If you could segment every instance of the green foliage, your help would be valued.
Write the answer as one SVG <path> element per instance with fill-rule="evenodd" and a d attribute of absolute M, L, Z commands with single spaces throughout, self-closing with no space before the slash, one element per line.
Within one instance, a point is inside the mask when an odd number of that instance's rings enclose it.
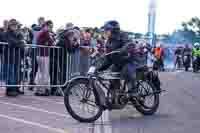
<path fill-rule="evenodd" d="M 162 39 L 162 41 L 169 43 L 180 43 L 178 44 L 183 43 L 183 44 L 186 43 L 191 43 L 200 42 L 200 19 L 198 17 L 194 17 L 192 18 L 188 21 L 186 22 L 182 22 L 181 25 L 181 29 L 177 30 L 176 30 L 171 34 L 166 34 L 160 35 Z"/>

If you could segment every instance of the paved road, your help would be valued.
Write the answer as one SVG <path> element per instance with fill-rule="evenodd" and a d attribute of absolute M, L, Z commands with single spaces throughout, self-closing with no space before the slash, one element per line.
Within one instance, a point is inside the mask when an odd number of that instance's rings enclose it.
<path fill-rule="evenodd" d="M 64 106 L 62 97 L 34 97 L 31 93 L 27 93 L 25 96 L 21 96 L 17 98 L 0 97 L 0 132 L 3 133 L 199 133 L 200 129 L 200 83 L 200 74 L 193 74 L 189 72 L 187 73 L 179 71 L 180 72 L 175 72 L 161 73 L 161 77 L 163 82 L 163 86 L 168 92 L 164 94 L 161 97 L 160 107 L 158 112 L 153 116 L 143 116 L 141 115 L 131 107 L 120 111 L 105 112 L 102 118 L 95 123 L 91 124 L 82 124 L 77 122 L 70 117 L 66 111 Z"/>

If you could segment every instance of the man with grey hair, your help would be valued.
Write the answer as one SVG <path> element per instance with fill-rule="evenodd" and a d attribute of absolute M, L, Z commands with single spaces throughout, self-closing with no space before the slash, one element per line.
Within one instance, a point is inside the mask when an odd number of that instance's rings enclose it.
<path fill-rule="evenodd" d="M 18 33 L 18 28 L 19 24 L 16 19 L 11 19 L 8 24 L 8 29 L 6 33 L 5 31 L 5 41 L 8 43 L 9 47 L 4 47 L 3 56 L 4 56 L 3 58 L 5 59 L 3 63 L 3 77 L 5 81 L 6 81 L 8 85 L 16 85 L 20 83 L 22 77 L 17 75 L 20 75 L 21 71 L 20 70 L 20 62 L 23 57 L 24 53 L 24 47 L 25 41 L 23 37 L 19 31 Z M 19 87 L 7 87 L 7 88 L 6 92 L 7 96 L 16 96 L 20 93 Z M 10 53 L 9 55 L 6 53 Z"/>
<path fill-rule="evenodd" d="M 71 73 L 70 77 L 77 73 L 78 71 L 79 73 L 79 65 L 74 65 L 76 64 L 80 64 L 80 52 L 77 50 L 75 50 L 72 54 L 71 52 L 69 57 L 68 60 L 70 60 L 69 58 L 71 58 L 71 62 L 69 63 L 70 65 L 70 69 Z M 82 40 L 80 38 L 81 34 L 79 30 L 76 28 L 72 22 L 70 22 L 66 24 L 65 30 L 69 32 L 73 32 L 73 38 L 78 42 L 76 43 L 80 44 L 80 40 Z"/>
<path fill-rule="evenodd" d="M 65 29 L 68 30 L 72 30 L 74 28 L 74 24 L 70 22 L 66 24 Z"/>
<path fill-rule="evenodd" d="M 56 44 L 58 46 L 62 48 L 54 52 L 58 52 L 58 54 L 53 54 L 55 55 L 52 59 L 51 57 L 52 63 L 52 71 L 58 67 L 60 68 L 60 75 L 57 74 L 59 73 L 53 73 L 54 77 L 54 79 L 59 76 L 59 84 L 63 84 L 62 85 L 74 75 L 78 70 L 79 58 L 78 50 L 77 49 L 80 43 L 80 33 L 78 29 L 75 29 L 73 24 L 71 23 L 67 23 L 65 28 L 63 31 L 63 29 L 58 32 Z M 57 88 L 53 87 L 52 90 L 52 95 L 60 95 L 57 90 L 60 90 Z M 57 81 L 52 81 L 51 84 L 53 85 L 58 84 Z M 68 69 L 70 75 L 68 75 L 67 70 Z M 59 62 L 59 65 L 56 63 L 57 62 Z M 55 60 L 56 62 L 54 62 Z M 54 72 L 56 72 L 55 70 Z"/>

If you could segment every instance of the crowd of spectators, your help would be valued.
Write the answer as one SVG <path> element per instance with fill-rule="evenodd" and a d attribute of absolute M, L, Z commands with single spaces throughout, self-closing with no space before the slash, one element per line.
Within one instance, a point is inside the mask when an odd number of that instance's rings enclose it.
<path fill-rule="evenodd" d="M 34 24 L 30 27 L 25 27 L 18 21 L 16 19 L 6 20 L 3 23 L 3 27 L 0 28 L 0 42 L 4 42 L 8 43 L 8 47 L 4 45 L 0 44 L 1 64 L 1 71 L 3 79 L 0 80 L 6 80 L 6 84 L 11 85 L 15 85 L 20 84 L 21 80 L 20 71 L 19 73 L 21 61 L 24 57 L 22 57 L 26 52 L 25 47 L 24 49 L 25 44 L 32 47 L 28 52 L 31 58 L 31 71 L 29 75 L 29 85 L 41 84 L 49 86 L 50 84 L 55 85 L 59 84 L 57 79 L 60 79 L 60 84 L 64 84 L 66 80 L 67 64 L 67 52 L 75 56 L 70 58 L 76 58 L 75 53 L 79 52 L 80 56 L 80 63 L 81 67 L 80 74 L 84 75 L 88 68 L 89 64 L 88 58 L 88 54 L 93 52 L 95 48 L 100 53 L 104 53 L 104 48 L 105 40 L 104 36 L 99 28 L 81 28 L 76 26 L 72 23 L 67 23 L 65 28 L 61 28 L 56 30 L 56 32 L 53 32 L 54 24 L 51 20 L 47 20 L 43 17 L 38 18 L 38 24 Z M 56 93 L 58 88 L 54 87 L 49 88 L 45 87 L 35 89 L 31 86 L 29 90 L 35 90 L 35 95 L 57 95 Z M 11 96 L 16 96 L 22 93 L 18 87 L 7 87 L 6 95 Z M 44 48 L 44 50 L 39 50 L 32 48 L 35 46 L 47 47 L 55 46 L 63 48 L 60 52 L 59 49 L 50 49 Z M 78 50 L 79 46 L 84 46 L 84 49 Z M 76 64 L 75 60 L 72 59 L 71 64 Z M 60 74 L 56 71 L 61 70 L 61 67 L 63 72 Z M 72 65 L 72 70 L 74 67 Z M 61 79 L 58 77 L 62 77 Z M 61 62 L 58 64 L 56 63 Z"/>
<path fill-rule="evenodd" d="M 29 89 L 35 92 L 34 94 L 37 96 L 62 95 L 58 90 L 65 89 L 54 87 L 57 85 L 64 85 L 69 78 L 67 78 L 67 74 L 75 73 L 78 67 L 79 75 L 85 75 L 87 71 L 90 64 L 90 60 L 89 55 L 93 54 L 94 52 L 98 52 L 100 55 L 106 52 L 105 49 L 106 37 L 100 28 L 83 28 L 76 26 L 72 23 L 66 23 L 65 28 L 60 28 L 54 31 L 54 24 L 52 20 L 47 20 L 43 17 L 40 17 L 37 24 L 34 24 L 29 27 L 24 26 L 18 21 L 16 19 L 6 20 L 3 22 L 3 26 L 0 30 L 0 42 L 6 42 L 7 45 L 0 43 L 0 61 L 1 81 L 3 80 L 8 85 L 19 85 L 24 79 L 24 73 L 21 73 L 21 62 L 25 60 L 24 58 L 29 57 L 28 61 L 30 65 L 30 71 L 28 75 L 26 74 L 28 78 Z M 11 96 L 16 96 L 23 93 L 20 89 L 20 87 L 7 87 L 6 95 Z M 42 85 L 45 87 L 38 87 L 34 88 L 35 85 Z M 71 74 L 70 77 L 74 77 Z"/>

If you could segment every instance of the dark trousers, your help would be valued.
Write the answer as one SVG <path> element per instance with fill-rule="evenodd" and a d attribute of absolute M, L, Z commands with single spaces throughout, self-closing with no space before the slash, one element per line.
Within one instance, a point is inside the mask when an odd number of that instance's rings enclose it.
<path fill-rule="evenodd" d="M 53 85 L 64 85 L 67 79 L 67 52 L 65 50 L 61 49 L 52 49 L 50 53 L 50 64 L 49 68 L 50 66 L 49 72 L 50 70 L 50 84 Z M 56 88 L 54 87 L 52 87 L 52 91 L 56 91 Z"/>
<path fill-rule="evenodd" d="M 164 59 L 160 59 L 161 65 L 162 70 L 164 71 L 165 69 L 164 63 Z"/>
<path fill-rule="evenodd" d="M 4 81 L 5 81 L 7 85 L 18 85 L 20 82 L 22 78 L 21 75 L 22 75 L 21 72 L 20 68 L 20 64 L 3 64 L 3 75 Z M 16 90 L 20 87 L 7 87 L 7 91 L 18 91 Z"/>
<path fill-rule="evenodd" d="M 38 70 L 38 64 L 36 59 L 37 55 L 37 50 L 35 47 L 33 50 L 32 48 L 30 52 L 31 58 L 31 69 L 32 69 L 30 73 L 30 84 L 33 85 L 35 80 L 36 74 Z"/>
<path fill-rule="evenodd" d="M 80 56 L 80 75 L 85 76 L 87 73 L 89 66 L 89 57 L 87 56 L 82 56 L 84 55 Z"/>
<path fill-rule="evenodd" d="M 111 83 L 110 88 L 111 89 L 119 89 L 120 87 L 120 80 L 110 80 Z M 121 66 L 117 65 L 112 65 L 111 67 L 111 71 L 114 72 L 120 72 L 122 68 Z"/>
<path fill-rule="evenodd" d="M 136 71 L 136 65 L 130 62 L 129 64 L 129 62 L 125 63 L 125 62 L 121 64 L 115 64 L 111 66 L 111 71 L 114 72 L 119 72 L 121 76 L 121 79 L 123 79 L 127 81 L 127 83 L 130 83 L 131 87 L 130 85 L 130 89 L 134 88 L 135 87 Z M 118 89 L 119 89 L 120 85 L 120 80 L 112 80 L 111 83 L 111 88 Z"/>
<path fill-rule="evenodd" d="M 162 58 L 161 59 L 157 59 L 154 63 L 153 68 L 155 70 L 163 70 L 164 71 L 165 70 L 164 66 L 164 62 Z"/>

